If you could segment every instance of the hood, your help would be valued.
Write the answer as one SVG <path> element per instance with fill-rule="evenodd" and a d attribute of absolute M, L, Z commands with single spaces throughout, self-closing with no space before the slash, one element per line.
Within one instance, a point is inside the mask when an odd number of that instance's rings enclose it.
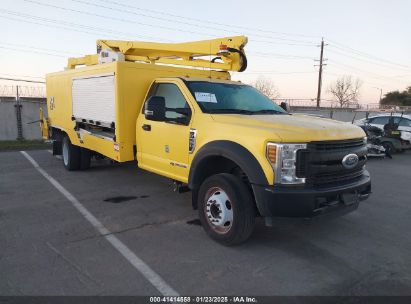
<path fill-rule="evenodd" d="M 303 142 L 329 140 L 341 140 L 359 138 L 366 136 L 362 129 L 350 123 L 317 117 L 297 114 L 289 115 L 251 115 L 229 114 L 212 114 L 213 120 L 220 123 L 240 126 L 250 128 L 260 129 L 262 131 L 268 131 L 275 134 L 284 142 Z"/>

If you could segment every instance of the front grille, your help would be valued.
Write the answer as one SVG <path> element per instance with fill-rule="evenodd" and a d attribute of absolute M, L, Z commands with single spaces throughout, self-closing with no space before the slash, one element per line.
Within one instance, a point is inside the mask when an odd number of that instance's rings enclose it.
<path fill-rule="evenodd" d="M 307 145 L 307 149 L 297 151 L 297 160 L 296 173 L 297 177 L 305 177 L 307 185 L 320 186 L 333 183 L 345 182 L 357 179 L 363 174 L 363 167 L 367 159 L 366 157 L 367 149 L 362 139 L 356 139 L 352 140 L 334 141 L 312 142 Z M 357 154 L 359 161 L 356 167 L 347 170 L 342 164 L 342 160 L 344 156 L 351 153 Z"/>
<path fill-rule="evenodd" d="M 318 174 L 314 179 L 312 182 L 315 184 L 324 184 L 341 182 L 350 180 L 355 179 L 359 177 L 363 174 L 363 169 L 362 168 L 349 172 L 330 173 L 328 174 Z"/>
<path fill-rule="evenodd" d="M 308 144 L 308 149 L 316 150 L 317 151 L 327 151 L 338 150 L 353 149 L 364 146 L 364 142 L 363 139 L 357 139 L 353 140 L 331 141 L 316 142 L 312 142 Z"/>

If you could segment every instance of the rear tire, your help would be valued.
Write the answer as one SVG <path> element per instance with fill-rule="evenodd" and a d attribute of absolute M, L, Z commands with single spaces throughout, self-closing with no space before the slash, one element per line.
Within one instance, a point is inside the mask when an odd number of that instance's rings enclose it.
<path fill-rule="evenodd" d="M 208 235 L 214 240 L 225 245 L 237 245 L 246 241 L 251 235 L 253 231 L 255 222 L 255 208 L 253 199 L 250 191 L 246 184 L 239 178 L 230 174 L 223 173 L 211 176 L 204 181 L 201 186 L 198 195 L 198 205 L 199 217 L 203 227 Z"/>
<path fill-rule="evenodd" d="M 91 151 L 85 148 L 80 148 L 80 170 L 86 170 L 90 168 L 91 162 Z"/>
<path fill-rule="evenodd" d="M 65 168 L 69 171 L 78 170 L 80 167 L 80 148 L 71 144 L 69 137 L 66 134 L 63 138 L 62 145 L 62 149 L 63 163 Z"/>

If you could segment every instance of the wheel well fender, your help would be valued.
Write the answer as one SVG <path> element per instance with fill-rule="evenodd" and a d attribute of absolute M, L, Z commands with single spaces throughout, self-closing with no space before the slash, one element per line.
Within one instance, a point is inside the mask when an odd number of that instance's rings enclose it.
<path fill-rule="evenodd" d="M 225 160 L 227 164 L 231 163 L 239 167 L 245 174 L 250 184 L 266 185 L 268 182 L 264 172 L 259 162 L 250 151 L 243 146 L 237 143 L 229 141 L 214 141 L 202 146 L 193 159 L 190 169 L 188 185 L 193 192 L 193 197 L 192 201 L 194 210 L 197 208 L 197 198 L 198 190 L 202 182 L 208 177 L 214 174 L 227 172 L 225 167 L 221 165 Z M 258 210 L 259 208 L 260 210 L 258 202 L 256 202 Z"/>

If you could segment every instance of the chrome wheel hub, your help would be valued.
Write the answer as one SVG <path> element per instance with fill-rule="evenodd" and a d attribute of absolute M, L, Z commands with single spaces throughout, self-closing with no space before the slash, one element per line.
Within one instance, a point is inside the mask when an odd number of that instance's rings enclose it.
<path fill-rule="evenodd" d="M 233 213 L 231 201 L 227 194 L 221 188 L 216 187 L 209 189 L 205 197 L 205 212 L 207 220 L 209 224 L 216 232 L 221 233 L 225 233 L 230 230 L 233 220 Z"/>
<path fill-rule="evenodd" d="M 69 152 L 68 149 L 68 145 L 65 141 L 63 144 L 62 151 L 63 157 L 63 161 L 66 166 L 68 165 L 68 156 Z"/>

